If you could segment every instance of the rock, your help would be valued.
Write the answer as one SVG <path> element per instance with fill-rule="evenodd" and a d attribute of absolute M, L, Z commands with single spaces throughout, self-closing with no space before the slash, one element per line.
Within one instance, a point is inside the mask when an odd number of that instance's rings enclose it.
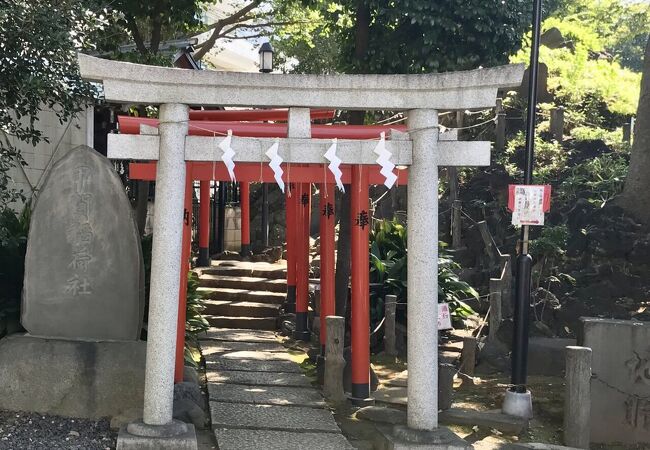
<path fill-rule="evenodd" d="M 80 433 L 74 430 L 72 430 L 68 433 L 70 436 L 79 437 L 80 435 Z"/>
<path fill-rule="evenodd" d="M 403 410 L 393 408 L 377 406 L 368 406 L 359 409 L 354 416 L 358 419 L 391 424 L 406 424 L 406 412 Z"/>
<path fill-rule="evenodd" d="M 174 394 L 173 417 L 184 422 L 194 424 L 195 427 L 200 428 L 205 427 L 206 419 L 206 402 L 201 392 L 199 385 L 191 382 L 182 382 L 174 385 Z"/>
<path fill-rule="evenodd" d="M 449 425 L 457 425 L 476 426 L 483 427 L 487 429 L 495 429 L 503 433 L 514 435 L 518 435 L 528 427 L 528 421 L 524 419 L 503 414 L 501 411 L 479 411 L 461 408 L 452 408 L 440 413 L 439 419 L 442 424 Z"/>
<path fill-rule="evenodd" d="M 195 368 L 188 366 L 184 366 L 183 381 L 193 383 L 198 385 L 200 382 L 198 372 Z"/>
<path fill-rule="evenodd" d="M 181 400 L 189 400 L 193 402 L 200 407 L 204 407 L 205 401 L 203 396 L 199 385 L 194 383 L 188 382 L 182 382 L 174 384 L 174 401 Z"/>
<path fill-rule="evenodd" d="M 197 405 L 193 401 L 186 399 L 182 399 L 174 402 L 173 409 L 173 418 L 184 422 L 193 424 L 197 428 L 204 428 L 206 423 L 206 413 Z"/>
<path fill-rule="evenodd" d="M 130 204 L 120 180 L 108 159 L 85 145 L 73 149 L 53 165 L 46 178 L 32 214 L 26 255 L 21 323 L 33 335 L 100 340 L 138 340 L 140 333 L 144 308 L 144 270 L 139 235 Z"/>

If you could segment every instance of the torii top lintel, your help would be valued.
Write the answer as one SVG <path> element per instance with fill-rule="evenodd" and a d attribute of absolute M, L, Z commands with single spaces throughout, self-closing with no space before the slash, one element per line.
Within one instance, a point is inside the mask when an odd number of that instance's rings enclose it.
<path fill-rule="evenodd" d="M 246 73 L 211 71 L 201 71 L 151 66 L 106 60 L 79 53 L 78 58 L 82 78 L 103 83 L 105 100 L 114 102 L 152 104 L 172 103 L 211 106 L 289 107 L 353 109 L 363 110 L 458 109 L 486 108 L 494 106 L 498 88 L 518 87 L 522 80 L 524 65 L 511 65 L 460 72 L 410 75 L 311 75 Z"/>

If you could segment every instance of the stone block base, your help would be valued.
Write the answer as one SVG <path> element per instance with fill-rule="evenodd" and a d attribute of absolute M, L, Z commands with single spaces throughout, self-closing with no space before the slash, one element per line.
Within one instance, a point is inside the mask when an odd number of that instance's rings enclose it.
<path fill-rule="evenodd" d="M 430 431 L 413 430 L 402 425 L 396 425 L 395 427 L 381 426 L 377 427 L 383 438 L 383 450 L 468 450 L 473 447 L 448 429 L 443 427 Z"/>
<path fill-rule="evenodd" d="M 135 422 L 121 428 L 118 435 L 117 444 L 117 450 L 198 450 L 197 440 L 194 426 L 174 420 L 170 425 L 156 426 L 149 426 L 140 422 Z"/>
<path fill-rule="evenodd" d="M 141 414 L 143 404 L 146 342 L 142 341 L 88 341 L 44 338 L 27 335 L 13 335 L 0 340 L 0 409 L 17 410 L 93 419 L 118 416 L 137 410 Z"/>

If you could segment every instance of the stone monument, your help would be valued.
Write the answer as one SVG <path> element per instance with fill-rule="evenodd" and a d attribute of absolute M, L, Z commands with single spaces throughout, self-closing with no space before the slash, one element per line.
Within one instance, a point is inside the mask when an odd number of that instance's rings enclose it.
<path fill-rule="evenodd" d="M 581 335 L 578 340 L 579 344 L 592 349 L 591 412 L 591 443 L 611 443 L 650 444 L 650 323 L 625 320 L 615 320 L 592 318 L 583 318 Z"/>
<path fill-rule="evenodd" d="M 76 417 L 96 418 L 110 416 L 134 418 L 142 413 L 146 343 L 139 340 L 144 308 L 144 270 L 139 237 L 129 202 L 122 184 L 109 161 L 89 147 L 81 146 L 73 149 L 51 167 L 32 213 L 26 256 L 22 311 L 22 323 L 29 334 L 15 334 L 0 340 L 0 409 L 31 411 Z"/>
<path fill-rule="evenodd" d="M 137 340 L 140 334 L 144 304 L 142 255 L 139 236 L 130 205 L 121 182 L 107 159 L 89 147 L 81 146 L 73 149 L 52 167 L 43 185 L 32 215 L 26 257 L 21 321 L 26 330 L 34 336 L 107 340 Z"/>

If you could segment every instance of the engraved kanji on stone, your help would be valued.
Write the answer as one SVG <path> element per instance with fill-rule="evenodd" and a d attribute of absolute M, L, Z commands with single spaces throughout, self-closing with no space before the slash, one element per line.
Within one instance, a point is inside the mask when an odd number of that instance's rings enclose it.
<path fill-rule="evenodd" d="M 64 290 L 65 294 L 70 294 L 73 296 L 84 295 L 88 295 L 92 294 L 90 283 L 88 282 L 87 278 L 79 278 L 79 276 L 75 274 L 74 276 L 67 280 Z"/>
<path fill-rule="evenodd" d="M 650 384 L 650 358 L 647 357 L 643 358 L 637 353 L 635 352 L 633 357 L 627 360 L 625 364 L 629 371 L 630 377 L 633 382 L 636 383 Z"/>
<path fill-rule="evenodd" d="M 73 179 L 74 186 L 74 190 L 76 194 L 81 194 L 86 192 L 89 184 L 91 180 L 91 171 L 89 167 L 85 166 L 79 166 L 74 169 L 74 181 Z"/>
<path fill-rule="evenodd" d="M 625 423 L 634 428 L 641 428 L 645 430 L 650 430 L 650 401 L 634 395 L 629 395 L 624 404 L 625 406 Z"/>
<path fill-rule="evenodd" d="M 357 216 L 355 220 L 355 225 L 360 226 L 363 230 L 369 223 L 369 216 L 367 211 L 366 210 L 362 210 Z"/>
<path fill-rule="evenodd" d="M 334 207 L 332 203 L 328 202 L 327 202 L 322 211 L 322 215 L 327 217 L 329 219 L 334 213 Z"/>
<path fill-rule="evenodd" d="M 92 260 L 92 256 L 84 248 L 82 251 L 76 252 L 72 254 L 72 261 L 70 262 L 69 267 L 86 272 L 88 268 L 88 263 Z"/>

